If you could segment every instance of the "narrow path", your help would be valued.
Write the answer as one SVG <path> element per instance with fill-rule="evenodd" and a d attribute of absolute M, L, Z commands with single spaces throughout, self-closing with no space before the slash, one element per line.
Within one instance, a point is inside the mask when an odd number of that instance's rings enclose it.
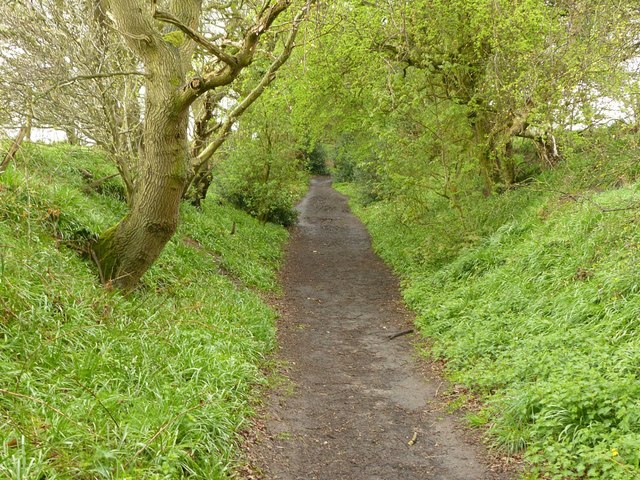
<path fill-rule="evenodd" d="M 313 180 L 310 192 L 300 205 L 300 220 L 289 247 L 283 279 L 285 294 L 281 307 L 280 341 L 282 346 L 280 357 L 290 366 L 287 375 L 292 380 L 292 389 L 274 393 L 270 400 L 266 428 L 268 435 L 251 450 L 267 480 L 409 480 L 418 479 L 465 480 L 503 478 L 494 474 L 480 461 L 481 449 L 465 442 L 463 433 L 452 420 L 432 407 L 438 385 L 430 382 L 420 370 L 409 335 L 390 340 L 388 336 L 410 328 L 410 316 L 401 303 L 396 279 L 371 249 L 368 233 L 359 220 L 349 212 L 346 199 L 331 188 L 331 181 L 323 176 Z"/>

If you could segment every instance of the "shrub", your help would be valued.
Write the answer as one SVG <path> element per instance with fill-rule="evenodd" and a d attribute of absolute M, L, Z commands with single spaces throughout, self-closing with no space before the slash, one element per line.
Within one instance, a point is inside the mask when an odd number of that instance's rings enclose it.
<path fill-rule="evenodd" d="M 287 226 L 294 224 L 297 218 L 296 204 L 306 187 L 306 176 L 300 167 L 299 161 L 292 155 L 266 153 L 257 140 L 252 139 L 240 149 L 235 149 L 225 160 L 215 174 L 215 190 L 221 198 L 262 221 Z"/>
<path fill-rule="evenodd" d="M 306 170 L 313 175 L 328 175 L 329 171 L 327 163 L 327 153 L 325 148 L 322 144 L 316 143 L 312 150 L 305 155 L 306 166 Z"/>

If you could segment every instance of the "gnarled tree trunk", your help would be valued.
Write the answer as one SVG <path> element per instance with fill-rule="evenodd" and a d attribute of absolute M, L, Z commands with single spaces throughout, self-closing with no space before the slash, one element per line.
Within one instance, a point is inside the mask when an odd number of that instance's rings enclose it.
<path fill-rule="evenodd" d="M 177 228 L 180 201 L 187 178 L 188 164 L 186 133 L 186 114 L 170 113 L 173 107 L 170 103 L 158 101 L 146 109 L 147 116 L 155 110 L 157 122 L 145 122 L 144 136 L 146 144 L 145 153 L 141 161 L 142 168 L 138 182 L 138 189 L 130 212 L 120 223 L 103 234 L 94 247 L 103 278 L 113 282 L 119 287 L 129 289 L 134 286 L 157 258 Z M 152 91 L 147 94 L 153 97 Z"/>
<path fill-rule="evenodd" d="M 145 85 L 145 118 L 143 134 L 145 148 L 140 163 L 140 168 L 135 197 L 130 211 L 123 220 L 103 234 L 94 246 L 97 263 L 104 280 L 124 289 L 132 288 L 158 257 L 177 228 L 181 196 L 187 180 L 189 166 L 187 135 L 188 108 L 178 101 L 185 78 L 184 62 L 178 49 L 164 41 L 154 27 L 151 5 L 143 1 L 111 0 L 110 5 L 118 25 L 127 37 L 131 46 L 144 63 L 148 78 Z M 194 12 L 199 12 L 199 1 L 190 1 L 194 7 Z"/>
<path fill-rule="evenodd" d="M 289 7 L 291 0 L 280 0 L 266 3 L 254 25 L 245 30 L 240 49 L 232 56 L 197 31 L 203 0 L 171 0 L 168 12 L 158 10 L 155 2 L 144 0 L 104 0 L 116 21 L 117 27 L 145 67 L 145 109 L 143 135 L 144 150 L 141 155 L 131 210 L 122 221 L 104 233 L 94 245 L 93 252 L 104 282 L 126 290 L 131 289 L 154 262 L 177 228 L 181 198 L 193 177 L 225 140 L 238 116 L 260 95 L 275 76 L 275 71 L 285 62 L 293 48 L 296 32 L 312 1 L 295 17 L 283 53 L 275 59 L 258 86 L 241 102 L 235 107 L 220 129 L 221 134 L 202 150 L 195 165 L 191 162 L 187 141 L 188 112 L 191 105 L 206 92 L 230 84 L 236 80 L 242 70 L 251 64 L 262 34 L 269 29 L 278 16 Z M 216 59 L 203 77 L 187 78 L 196 43 Z M 157 30 L 158 21 L 165 25 L 164 31 Z"/>

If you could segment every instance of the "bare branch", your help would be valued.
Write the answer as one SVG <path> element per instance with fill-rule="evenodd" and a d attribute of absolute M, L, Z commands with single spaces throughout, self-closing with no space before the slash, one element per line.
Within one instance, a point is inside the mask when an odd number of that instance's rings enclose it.
<path fill-rule="evenodd" d="M 167 12 L 156 10 L 153 17 L 158 20 L 175 26 L 206 50 L 228 65 L 234 67 L 237 63 L 236 58 L 226 53 L 221 49 L 201 34 L 181 22 L 179 19 Z"/>
<path fill-rule="evenodd" d="M 42 98 L 48 95 L 52 92 L 58 89 L 72 84 L 80 81 L 96 79 L 101 78 L 106 78 L 118 76 L 130 76 L 134 75 L 141 76 L 146 76 L 146 74 L 142 72 L 136 71 L 129 71 L 125 72 L 119 72 L 99 73 L 75 76 L 58 83 L 43 92 L 42 92 L 34 98 L 38 99 Z"/>
<path fill-rule="evenodd" d="M 203 167 L 213 155 L 226 140 L 233 126 L 239 117 L 257 100 L 276 77 L 276 73 L 279 69 L 287 60 L 290 56 L 295 46 L 295 40 L 302 21 L 308 12 L 312 2 L 308 2 L 307 6 L 300 11 L 293 21 L 293 25 L 282 52 L 272 63 L 259 82 L 253 90 L 240 102 L 234 107 L 224 122 L 216 126 L 215 130 L 219 131 L 217 138 L 206 147 L 194 160 L 194 170 L 196 174 L 200 172 Z"/>
<path fill-rule="evenodd" d="M 11 144 L 4 158 L 0 164 L 0 175 L 4 173 L 8 166 L 20 149 L 30 127 L 31 117 L 28 117 L 27 123 L 21 127 L 16 137 Z"/>

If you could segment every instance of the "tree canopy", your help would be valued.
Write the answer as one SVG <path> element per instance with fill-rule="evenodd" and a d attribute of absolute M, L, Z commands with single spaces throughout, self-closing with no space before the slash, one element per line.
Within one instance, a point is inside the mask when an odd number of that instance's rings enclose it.
<path fill-rule="evenodd" d="M 268 157 L 294 168 L 283 176 L 292 180 L 315 146 L 330 145 L 337 177 L 361 180 L 371 197 L 405 195 L 418 211 L 427 208 L 432 195 L 446 199 L 455 210 L 464 191 L 482 191 L 486 197 L 517 185 L 532 171 L 552 168 L 562 160 L 567 134 L 613 121 L 612 111 L 634 129 L 637 122 L 638 11 L 633 2 L 606 0 L 547 1 L 467 0 L 446 1 L 434 0 L 373 2 L 251 1 L 136 1 L 104 0 L 23 2 L 17 0 L 1 5 L 0 41 L 2 45 L 0 92 L 8 111 L 5 124 L 23 127 L 24 138 L 32 125 L 65 130 L 70 142 L 91 142 L 103 148 L 119 168 L 131 212 L 95 244 L 95 257 L 104 280 L 131 289 L 153 262 L 177 226 L 179 201 L 184 198 L 199 206 L 212 183 L 222 185 L 232 197 L 232 182 L 223 179 L 222 171 L 255 179 L 249 184 L 274 182 Z M 258 197 L 236 201 L 261 216 L 276 208 L 269 202 L 292 204 L 295 194 L 277 198 L 245 184 Z M 513 148 L 528 141 L 537 154 L 526 161 Z M 252 106 L 261 96 L 262 105 Z"/>

